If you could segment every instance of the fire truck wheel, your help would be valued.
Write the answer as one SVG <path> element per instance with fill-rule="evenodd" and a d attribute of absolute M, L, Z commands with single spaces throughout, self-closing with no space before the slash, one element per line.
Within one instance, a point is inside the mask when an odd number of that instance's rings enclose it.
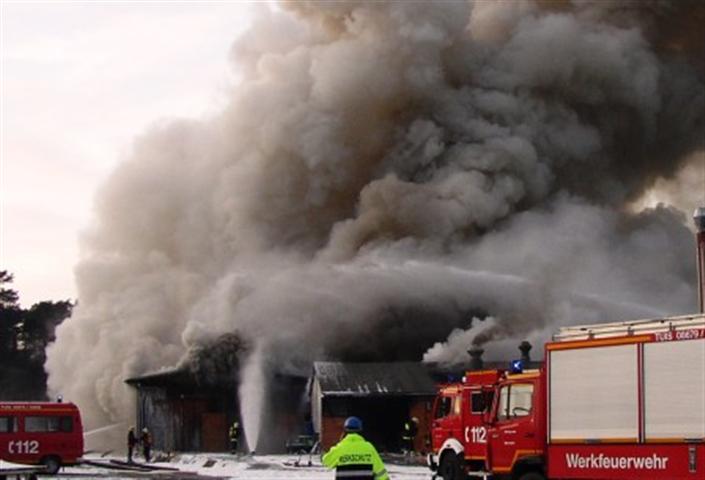
<path fill-rule="evenodd" d="M 546 480 L 544 476 L 540 473 L 536 472 L 528 472 L 520 476 L 518 480 Z"/>
<path fill-rule="evenodd" d="M 53 456 L 50 456 L 42 458 L 41 462 L 46 468 L 46 472 L 50 474 L 56 474 L 59 470 L 61 465 L 60 461 L 57 457 Z"/>
<path fill-rule="evenodd" d="M 444 480 L 460 480 L 463 478 L 463 474 L 460 461 L 457 455 L 451 452 L 446 452 L 442 457 L 439 465 L 437 474 Z"/>

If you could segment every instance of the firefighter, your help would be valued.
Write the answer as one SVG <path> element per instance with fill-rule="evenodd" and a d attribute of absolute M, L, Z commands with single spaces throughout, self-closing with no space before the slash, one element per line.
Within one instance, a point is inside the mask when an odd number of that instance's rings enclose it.
<path fill-rule="evenodd" d="M 231 452 L 233 454 L 237 453 L 240 428 L 239 422 L 236 419 L 231 426 L 229 430 L 229 434 L 228 434 Z"/>
<path fill-rule="evenodd" d="M 138 442 L 137 437 L 135 433 L 135 427 L 131 426 L 128 431 L 127 438 L 127 445 L 128 449 L 127 460 L 131 464 L 133 461 L 133 455 L 134 449 Z"/>
<path fill-rule="evenodd" d="M 402 433 L 402 451 L 409 461 L 413 456 L 415 452 L 415 438 L 418 432 L 418 422 L 419 422 L 417 417 L 413 417 L 405 422 L 404 423 Z"/>
<path fill-rule="evenodd" d="M 362 428 L 362 421 L 356 417 L 348 417 L 344 423 L 344 437 L 323 456 L 322 461 L 324 466 L 336 469 L 336 479 L 355 480 L 390 480 L 385 467 L 375 447 L 361 436 Z"/>
<path fill-rule="evenodd" d="M 145 427 L 142 431 L 141 441 L 144 457 L 146 462 L 150 462 L 151 458 L 152 438 L 149 430 Z"/>

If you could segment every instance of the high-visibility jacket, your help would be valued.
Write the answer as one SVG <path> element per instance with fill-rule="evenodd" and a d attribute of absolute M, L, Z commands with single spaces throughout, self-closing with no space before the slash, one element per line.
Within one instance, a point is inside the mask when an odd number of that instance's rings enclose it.
<path fill-rule="evenodd" d="M 356 433 L 348 433 L 342 440 L 323 456 L 322 463 L 329 468 L 336 468 L 336 479 L 357 480 L 390 480 L 385 467 L 377 451 L 373 445 L 365 440 L 362 436 Z"/>

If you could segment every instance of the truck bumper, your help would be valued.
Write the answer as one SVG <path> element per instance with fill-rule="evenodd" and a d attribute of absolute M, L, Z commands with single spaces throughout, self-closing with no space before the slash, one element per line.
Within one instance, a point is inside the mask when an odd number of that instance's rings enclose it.
<path fill-rule="evenodd" d="M 438 462 L 435 454 L 429 453 L 427 456 L 427 464 L 430 469 L 430 470 L 435 472 L 438 468 Z"/>

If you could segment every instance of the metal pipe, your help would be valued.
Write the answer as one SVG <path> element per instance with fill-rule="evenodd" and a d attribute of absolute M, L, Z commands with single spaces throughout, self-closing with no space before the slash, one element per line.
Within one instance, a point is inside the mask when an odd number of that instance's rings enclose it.
<path fill-rule="evenodd" d="M 528 341 L 524 340 L 518 347 L 521 353 L 521 359 L 523 363 L 524 361 L 525 367 L 523 367 L 528 369 L 531 361 L 530 356 L 530 350 L 532 349 L 532 345 Z"/>
<path fill-rule="evenodd" d="M 694 213 L 693 218 L 696 228 L 697 273 L 698 277 L 698 281 L 697 285 L 698 291 L 698 305 L 700 313 L 705 313 L 705 207 L 698 207 Z"/>
<path fill-rule="evenodd" d="M 470 370 L 476 371 L 478 370 L 482 370 L 484 366 L 482 358 L 482 354 L 484 353 L 484 350 L 478 346 L 474 346 L 469 350 L 467 352 L 471 358 L 470 366 Z"/>

